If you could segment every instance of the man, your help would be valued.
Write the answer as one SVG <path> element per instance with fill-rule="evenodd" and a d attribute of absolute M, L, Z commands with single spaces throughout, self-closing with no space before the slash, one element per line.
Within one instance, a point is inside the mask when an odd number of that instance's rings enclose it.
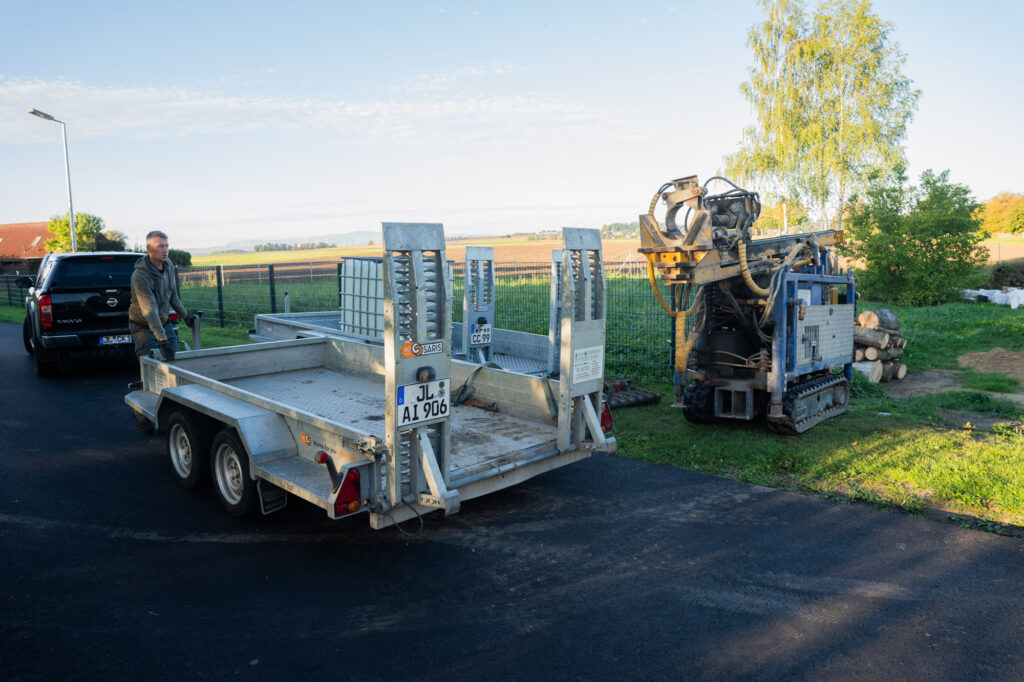
<path fill-rule="evenodd" d="M 178 342 L 176 332 L 168 318 L 171 307 L 189 327 L 193 326 L 194 316 L 188 313 L 180 301 L 177 291 L 176 268 L 169 258 L 168 236 L 163 231 L 151 231 L 146 237 L 147 255 L 137 261 L 131 278 L 132 298 L 129 310 L 129 329 L 134 341 L 136 354 L 140 357 L 148 356 L 152 349 L 159 348 L 164 358 L 169 361 L 174 360 Z"/>

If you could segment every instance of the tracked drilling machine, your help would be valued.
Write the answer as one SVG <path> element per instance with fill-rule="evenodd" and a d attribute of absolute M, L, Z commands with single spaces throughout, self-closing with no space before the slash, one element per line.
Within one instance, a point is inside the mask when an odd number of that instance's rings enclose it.
<path fill-rule="evenodd" d="M 842 241 L 842 232 L 832 230 L 751 240 L 751 229 L 762 208 L 757 194 L 717 176 L 701 185 L 695 175 L 667 182 L 653 196 L 647 215 L 640 215 L 641 252 L 647 259 L 651 288 L 664 310 L 674 318 L 676 340 L 674 358 L 676 403 L 691 422 L 709 422 L 721 419 L 751 420 L 763 414 L 773 431 L 797 434 L 848 409 L 852 369 L 855 308 L 854 279 L 840 270 L 829 248 Z M 657 285 L 656 271 L 670 287 L 672 302 L 667 304 Z M 660 201 L 667 206 L 661 227 L 654 215 Z M 729 189 L 710 195 L 708 185 L 717 180 Z"/>

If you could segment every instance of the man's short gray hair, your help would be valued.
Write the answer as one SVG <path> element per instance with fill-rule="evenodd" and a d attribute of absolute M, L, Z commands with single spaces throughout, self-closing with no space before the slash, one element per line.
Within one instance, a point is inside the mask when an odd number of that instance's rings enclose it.
<path fill-rule="evenodd" d="M 161 238 L 165 240 L 169 240 L 167 234 L 162 231 L 154 230 L 149 232 L 146 236 L 146 240 L 147 242 L 154 238 Z"/>

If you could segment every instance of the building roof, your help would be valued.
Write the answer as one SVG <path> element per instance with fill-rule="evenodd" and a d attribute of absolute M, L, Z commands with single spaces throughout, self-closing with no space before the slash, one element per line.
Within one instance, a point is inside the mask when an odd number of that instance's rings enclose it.
<path fill-rule="evenodd" d="M 46 254 L 45 242 L 56 237 L 48 228 L 49 222 L 31 222 L 28 223 L 0 224 L 0 258 L 40 258 Z"/>

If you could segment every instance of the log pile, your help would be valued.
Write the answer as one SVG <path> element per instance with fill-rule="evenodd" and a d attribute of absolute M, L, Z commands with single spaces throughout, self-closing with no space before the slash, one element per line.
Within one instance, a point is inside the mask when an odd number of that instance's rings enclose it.
<path fill-rule="evenodd" d="M 858 317 L 854 329 L 855 355 L 854 368 L 866 375 L 871 383 L 887 382 L 904 378 L 907 372 L 906 365 L 901 362 L 907 340 L 899 330 L 900 322 L 897 316 L 887 308 L 875 311 L 864 311 Z"/>

